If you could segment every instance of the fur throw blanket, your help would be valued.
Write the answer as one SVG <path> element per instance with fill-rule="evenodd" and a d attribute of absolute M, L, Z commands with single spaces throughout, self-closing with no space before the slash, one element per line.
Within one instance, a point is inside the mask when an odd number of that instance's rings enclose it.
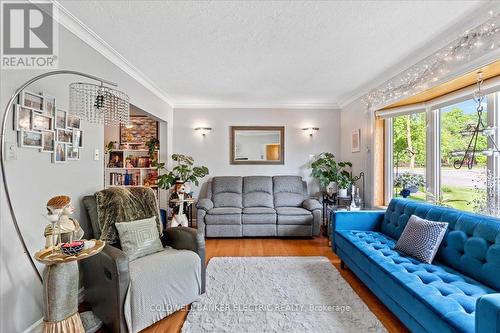
<path fill-rule="evenodd" d="M 157 200 L 155 192 L 151 188 L 143 187 L 132 187 L 128 188 L 112 187 L 95 193 L 97 208 L 98 223 L 101 230 L 101 239 L 110 244 L 119 244 L 118 233 L 114 223 L 127 222 L 148 218 L 155 216 L 157 221 L 158 231 L 161 237 L 162 227 Z"/>

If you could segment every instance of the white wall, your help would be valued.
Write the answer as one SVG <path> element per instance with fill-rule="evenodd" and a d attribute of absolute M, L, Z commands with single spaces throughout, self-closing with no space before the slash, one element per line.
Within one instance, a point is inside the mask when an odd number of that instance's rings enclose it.
<path fill-rule="evenodd" d="M 365 203 L 368 207 L 373 205 L 373 158 L 372 154 L 373 148 L 373 135 L 374 113 L 370 113 L 361 99 L 357 99 L 343 108 L 341 112 L 341 153 L 340 155 L 342 160 L 353 162 L 353 175 L 357 175 L 361 172 L 365 172 Z M 360 152 L 351 153 L 351 138 L 352 130 L 361 129 L 360 144 Z M 362 186 L 360 181 L 357 186 Z"/>
<path fill-rule="evenodd" d="M 312 156 L 325 151 L 331 152 L 338 157 L 340 153 L 340 110 L 322 110 L 246 109 L 174 109 L 174 125 L 173 148 L 174 152 L 193 156 L 196 164 L 208 166 L 211 176 L 238 175 L 242 176 L 251 175 L 277 175 L 284 174 L 299 175 L 309 180 L 309 187 L 311 194 L 319 190 L 315 181 L 311 183 L 309 164 Z M 229 126 L 285 126 L 285 165 L 230 165 L 230 135 Z M 319 131 L 311 138 L 301 129 L 305 127 L 319 127 Z M 203 137 L 193 129 L 197 127 L 211 127 L 212 131 Z M 195 189 L 195 195 L 199 191 Z"/>
<path fill-rule="evenodd" d="M 45 212 L 45 204 L 50 197 L 60 194 L 66 194 L 72 197 L 76 210 L 75 218 L 83 220 L 85 216 L 80 201 L 81 197 L 101 189 L 103 185 L 103 126 L 83 123 L 85 146 L 81 153 L 81 161 L 70 161 L 65 164 L 52 164 L 50 154 L 26 148 L 17 148 L 17 160 L 6 162 L 8 181 L 15 211 L 31 255 L 43 247 L 43 231 L 46 221 L 41 214 Z M 0 198 L 0 332 L 21 332 L 42 317 L 42 288 L 23 253 L 11 222 L 2 185 Z M 162 100 L 147 90 L 135 80 L 108 61 L 101 55 L 60 26 L 59 33 L 59 68 L 76 70 L 99 76 L 118 83 L 120 89 L 128 93 L 131 98 L 131 102 L 161 119 L 171 119 L 171 108 Z M 28 79 L 43 72 L 38 70 L 1 70 L 0 104 L 2 116 L 8 100 L 18 86 Z M 58 107 L 68 108 L 68 83 L 85 80 L 79 77 L 67 76 L 44 79 L 29 89 L 36 92 L 42 91 L 56 96 Z M 12 122 L 9 118 L 7 138 L 7 142 L 17 142 L 15 133 L 12 129 Z M 93 161 L 94 147 L 101 151 L 101 161 Z"/>

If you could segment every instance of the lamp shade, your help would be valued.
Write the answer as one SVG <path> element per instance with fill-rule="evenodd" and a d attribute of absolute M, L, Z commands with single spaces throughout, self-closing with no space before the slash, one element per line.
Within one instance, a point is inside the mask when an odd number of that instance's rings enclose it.
<path fill-rule="evenodd" d="M 128 124 L 129 120 L 129 96 L 121 91 L 108 87 L 108 86 L 77 82 L 70 84 L 70 113 L 78 116 L 88 122 L 115 126 L 121 124 Z"/>

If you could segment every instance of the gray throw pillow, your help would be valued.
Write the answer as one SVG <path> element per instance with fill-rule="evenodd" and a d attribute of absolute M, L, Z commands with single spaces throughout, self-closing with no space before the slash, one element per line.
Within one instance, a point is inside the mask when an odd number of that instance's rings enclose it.
<path fill-rule="evenodd" d="M 433 260 L 436 254 L 446 232 L 448 225 L 446 222 L 437 222 L 426 220 L 414 215 L 412 215 L 409 220 L 396 244 L 395 249 L 400 251 L 421 261 L 430 264 Z"/>
<path fill-rule="evenodd" d="M 159 237 L 157 228 L 156 217 L 153 217 L 145 219 L 128 222 L 115 223 L 119 236 L 120 242 L 122 249 L 131 261 L 138 258 L 152 254 L 163 250 L 163 246 Z"/>

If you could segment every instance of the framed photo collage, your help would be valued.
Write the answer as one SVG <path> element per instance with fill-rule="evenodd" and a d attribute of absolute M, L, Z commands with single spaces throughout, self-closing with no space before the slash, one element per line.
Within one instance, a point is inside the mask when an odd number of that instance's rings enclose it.
<path fill-rule="evenodd" d="M 18 133 L 18 143 L 20 147 L 27 148 L 35 148 L 44 153 L 52 153 L 52 163 L 64 163 L 68 161 L 80 159 L 80 151 L 83 147 L 83 132 L 80 118 L 56 107 L 56 100 L 54 96 L 42 93 L 35 93 L 27 91 L 23 91 L 20 96 L 19 104 L 14 105 L 14 128 Z"/>

